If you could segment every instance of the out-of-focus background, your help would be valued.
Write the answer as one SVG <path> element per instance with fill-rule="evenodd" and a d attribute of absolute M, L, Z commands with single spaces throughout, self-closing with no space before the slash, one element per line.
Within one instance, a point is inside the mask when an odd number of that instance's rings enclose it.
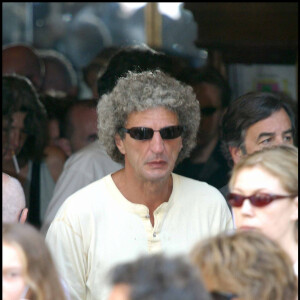
<path fill-rule="evenodd" d="M 156 3 L 138 2 L 134 3 L 114 2 L 2 2 L 2 46 L 20 42 L 29 44 L 38 49 L 54 49 L 64 54 L 72 63 L 78 73 L 91 62 L 104 47 L 140 44 L 145 44 L 185 58 L 196 68 L 208 64 L 215 66 L 229 81 L 234 98 L 250 90 L 283 91 L 297 101 L 297 75 L 298 59 L 297 55 L 298 39 L 298 2 L 232 2 L 222 3 L 214 2 Z M 82 90 L 82 97 L 86 96 Z"/>

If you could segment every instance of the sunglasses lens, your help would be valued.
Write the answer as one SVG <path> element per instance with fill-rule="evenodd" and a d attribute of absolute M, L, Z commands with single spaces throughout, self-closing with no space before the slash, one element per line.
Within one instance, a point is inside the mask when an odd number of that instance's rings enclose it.
<path fill-rule="evenodd" d="M 236 194 L 230 193 L 228 196 L 228 201 L 230 205 L 234 207 L 238 207 L 242 206 L 244 198 L 244 197 L 241 196 Z"/>
<path fill-rule="evenodd" d="M 135 128 L 131 128 L 129 133 L 131 137 L 137 140 L 144 140 L 151 139 L 153 137 L 154 131 L 150 128 L 141 127 L 137 127 Z"/>
<path fill-rule="evenodd" d="M 232 300 L 232 299 L 237 297 L 237 295 L 230 294 L 219 292 L 212 292 L 210 293 L 211 295 L 213 300 Z"/>
<path fill-rule="evenodd" d="M 272 196 L 271 198 L 270 195 L 254 195 L 252 199 L 251 198 L 251 202 L 254 206 L 261 207 L 268 205 L 272 200 Z"/>
<path fill-rule="evenodd" d="M 216 112 L 217 108 L 213 107 L 206 107 L 201 109 L 201 114 L 205 116 L 210 116 L 214 114 Z"/>
<path fill-rule="evenodd" d="M 160 131 L 160 132 L 162 139 L 174 139 L 178 137 L 182 134 L 183 128 L 182 126 L 169 126 L 171 127 L 162 128 Z"/>
<path fill-rule="evenodd" d="M 130 129 L 122 129 L 124 130 L 128 133 L 129 133 L 132 138 L 138 140 L 147 140 L 152 139 L 153 135 L 154 135 L 154 131 L 152 128 L 142 127 L 134 127 Z M 169 126 L 171 127 L 166 127 L 159 130 L 162 139 L 174 139 L 178 137 L 182 134 L 183 130 L 183 126 Z"/>

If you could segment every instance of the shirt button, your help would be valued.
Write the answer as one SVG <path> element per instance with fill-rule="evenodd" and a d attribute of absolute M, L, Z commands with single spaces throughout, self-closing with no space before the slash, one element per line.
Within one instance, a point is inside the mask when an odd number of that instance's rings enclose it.
<path fill-rule="evenodd" d="M 153 233 L 153 237 L 156 237 L 156 233 Z"/>

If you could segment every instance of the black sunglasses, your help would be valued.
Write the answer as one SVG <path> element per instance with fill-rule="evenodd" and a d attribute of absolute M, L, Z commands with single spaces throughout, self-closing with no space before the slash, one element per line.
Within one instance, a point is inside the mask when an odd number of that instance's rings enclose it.
<path fill-rule="evenodd" d="M 209 294 L 211 295 L 213 300 L 232 300 L 232 299 L 237 297 L 237 295 L 235 294 L 220 292 L 214 291 Z"/>
<path fill-rule="evenodd" d="M 209 107 L 200 108 L 201 114 L 202 115 L 206 116 L 210 116 L 214 114 L 218 109 L 217 107 L 211 107 L 213 106 Z"/>
<path fill-rule="evenodd" d="M 148 140 L 153 138 L 154 132 L 159 132 L 161 136 L 162 139 L 174 139 L 182 135 L 183 130 L 183 126 L 177 125 L 179 126 L 170 126 L 162 128 L 159 130 L 153 130 L 152 128 L 142 127 L 133 127 L 129 129 L 125 128 L 120 128 L 119 130 L 120 134 L 122 132 L 130 133 L 129 134 L 133 139 L 140 140 Z"/>
<path fill-rule="evenodd" d="M 279 195 L 263 193 L 251 195 L 252 196 L 245 196 L 234 193 L 229 193 L 227 197 L 227 199 L 230 205 L 234 207 L 241 207 L 243 204 L 244 200 L 249 199 L 252 205 L 258 207 L 263 207 L 271 203 L 272 201 L 280 199 L 289 198 L 297 196 L 298 195 Z"/>

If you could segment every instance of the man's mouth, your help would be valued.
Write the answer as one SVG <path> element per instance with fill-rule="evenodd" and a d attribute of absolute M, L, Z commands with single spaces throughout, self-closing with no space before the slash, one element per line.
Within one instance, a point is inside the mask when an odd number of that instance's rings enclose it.
<path fill-rule="evenodd" d="M 161 167 L 165 165 L 166 164 L 168 163 L 164 160 L 153 160 L 155 161 L 151 161 L 147 163 L 149 165 L 153 167 Z"/>
<path fill-rule="evenodd" d="M 256 230 L 257 228 L 253 226 L 245 225 L 242 226 L 238 229 L 243 230 Z"/>

